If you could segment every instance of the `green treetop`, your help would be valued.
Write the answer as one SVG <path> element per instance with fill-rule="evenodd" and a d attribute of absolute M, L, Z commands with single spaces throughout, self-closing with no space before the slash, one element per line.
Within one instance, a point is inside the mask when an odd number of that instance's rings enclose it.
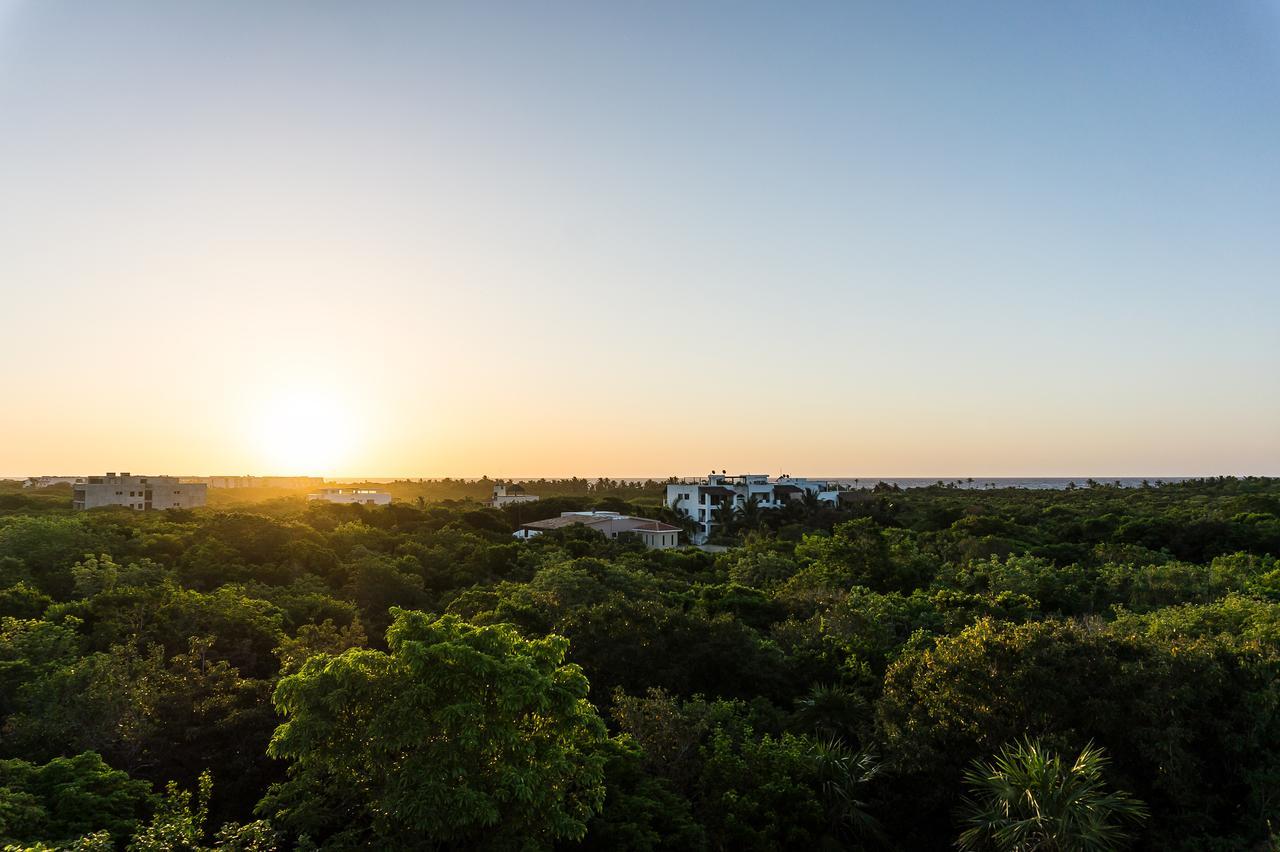
<path fill-rule="evenodd" d="M 452 615 L 437 618 L 420 612 L 395 609 L 388 637 L 389 653 L 353 649 L 335 657 L 313 657 L 297 673 L 281 679 L 273 700 L 286 719 L 273 736 L 270 753 L 291 762 L 291 780 L 271 791 L 261 808 L 284 826 L 336 846 L 373 844 L 384 847 L 454 846 L 470 848 L 542 848 L 556 840 L 582 838 L 590 815 L 600 810 L 604 797 L 605 727 L 587 698 L 589 683 L 577 666 L 563 664 L 568 641 L 558 636 L 526 641 L 509 625 L 476 627 Z"/>

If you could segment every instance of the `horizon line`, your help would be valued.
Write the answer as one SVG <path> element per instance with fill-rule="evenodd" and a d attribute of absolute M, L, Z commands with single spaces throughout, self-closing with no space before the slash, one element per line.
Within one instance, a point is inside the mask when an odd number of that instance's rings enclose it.
<path fill-rule="evenodd" d="M 268 478 L 318 478 L 327 481 L 459 481 L 538 480 L 557 481 L 577 479 L 592 480 L 607 479 L 635 481 L 704 478 L 708 474 L 621 475 L 610 474 L 524 475 L 438 475 L 403 474 L 381 475 L 364 474 L 352 475 L 306 473 L 238 473 L 234 474 L 158 473 L 138 473 L 130 475 L 149 476 L 172 476 L 191 478 L 247 477 Z M 1280 474 L 1262 473 L 1218 473 L 1073 474 L 1048 473 L 987 475 L 883 474 L 786 474 L 796 479 L 835 480 L 920 480 L 943 481 L 1031 479 L 1085 479 L 1104 480 L 1127 479 L 1205 479 L 1222 477 L 1237 478 L 1259 477 L 1274 478 Z M 105 474 L 47 473 L 46 474 L 0 475 L 0 480 L 20 481 L 37 477 L 99 476 Z M 765 475 L 775 478 L 784 474 L 766 474 L 747 472 L 725 476 Z"/>

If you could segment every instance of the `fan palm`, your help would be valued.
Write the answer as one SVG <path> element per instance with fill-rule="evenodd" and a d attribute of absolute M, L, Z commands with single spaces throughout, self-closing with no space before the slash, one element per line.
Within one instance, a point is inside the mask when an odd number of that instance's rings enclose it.
<path fill-rule="evenodd" d="M 754 495 L 750 495 L 737 510 L 737 522 L 740 527 L 745 530 L 753 530 L 759 527 L 761 518 L 759 505 L 759 501 Z"/>
<path fill-rule="evenodd" d="M 868 752 L 852 750 L 837 738 L 814 742 L 814 751 L 829 819 L 835 836 L 846 835 L 865 838 L 881 838 L 884 830 L 878 820 L 870 814 L 864 795 L 865 789 L 878 774 L 880 768 L 874 756 Z"/>
<path fill-rule="evenodd" d="M 741 509 L 732 497 L 725 497 L 717 508 L 715 516 L 715 522 L 718 528 L 715 532 L 721 536 L 731 536 L 736 530 L 741 513 Z"/>
<path fill-rule="evenodd" d="M 973 794 L 962 801 L 963 823 L 967 826 L 956 843 L 961 850 L 997 850 L 1004 852 L 1104 852 L 1124 848 L 1132 838 L 1125 827 L 1138 825 L 1148 816 L 1146 806 L 1123 791 L 1108 791 L 1102 774 L 1109 761 L 1102 749 L 1088 744 L 1071 765 L 1036 741 L 1028 739 L 1004 746 L 990 763 L 976 762 L 964 777 Z"/>
<path fill-rule="evenodd" d="M 819 684 L 812 687 L 807 695 L 795 701 L 794 719 L 802 727 L 820 736 L 831 738 L 857 739 L 859 727 L 865 723 L 870 714 L 866 700 L 855 692 L 840 686 Z"/>

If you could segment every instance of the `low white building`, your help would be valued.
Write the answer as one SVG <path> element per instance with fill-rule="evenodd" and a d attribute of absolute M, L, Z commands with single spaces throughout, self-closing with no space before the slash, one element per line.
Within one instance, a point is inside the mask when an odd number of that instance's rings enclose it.
<path fill-rule="evenodd" d="M 539 497 L 535 495 L 526 494 L 521 486 L 508 486 L 504 484 L 499 484 L 494 486 L 491 498 L 485 505 L 494 508 L 500 508 L 506 505 L 538 501 Z"/>
<path fill-rule="evenodd" d="M 23 488 L 44 488 L 62 484 L 76 485 L 85 481 L 85 477 L 73 476 L 40 476 L 36 477 L 31 477 L 23 481 Z"/>
<path fill-rule="evenodd" d="M 338 504 L 388 505 L 392 502 L 391 493 L 369 489 L 357 489 L 325 488 L 307 495 L 308 501 L 321 501 Z"/>
<path fill-rule="evenodd" d="M 193 508 L 206 505 L 207 487 L 203 484 L 181 483 L 177 476 L 134 476 L 127 472 L 109 472 L 103 476 L 91 476 L 73 485 L 73 509 L 83 510 L 107 506 L 120 506 L 139 511 L 179 508 Z"/>
<path fill-rule="evenodd" d="M 665 549 L 679 546 L 680 528 L 654 520 L 623 515 L 609 511 L 562 512 L 559 517 L 524 524 L 514 535 L 518 538 L 528 539 L 547 531 L 574 525 L 583 525 L 601 532 L 606 538 L 617 539 L 621 535 L 635 535 L 650 549 Z"/>
<path fill-rule="evenodd" d="M 857 489 L 845 487 L 822 491 L 817 495 L 817 499 L 821 502 L 837 508 L 852 506 L 858 504 L 872 502 L 876 496 L 870 489 Z"/>
<path fill-rule="evenodd" d="M 705 543 L 720 520 L 722 512 L 745 506 L 748 500 L 754 500 L 759 509 L 780 509 L 792 500 L 803 499 L 806 494 L 817 495 L 830 487 L 825 483 L 785 475 L 772 480 L 765 474 L 728 475 L 723 471 L 717 474 L 713 472 L 699 482 L 691 483 L 673 483 L 667 485 L 666 504 L 676 512 L 695 521 L 700 526 L 694 543 Z"/>

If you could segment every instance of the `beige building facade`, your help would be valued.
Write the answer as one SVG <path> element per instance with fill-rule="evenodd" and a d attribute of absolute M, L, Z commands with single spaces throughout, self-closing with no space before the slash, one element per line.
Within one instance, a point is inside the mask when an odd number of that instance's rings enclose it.
<path fill-rule="evenodd" d="M 73 509 L 82 510 L 110 506 L 119 506 L 139 511 L 180 508 L 194 508 L 206 505 L 207 487 L 203 484 L 182 483 L 177 476 L 134 476 L 127 472 L 109 472 L 103 476 L 90 476 L 73 486 Z"/>
<path fill-rule="evenodd" d="M 508 486 L 504 484 L 494 485 L 491 498 L 485 505 L 494 508 L 500 508 L 507 505 L 522 503 L 534 502 L 538 500 L 538 496 L 525 493 L 520 486 Z"/>

